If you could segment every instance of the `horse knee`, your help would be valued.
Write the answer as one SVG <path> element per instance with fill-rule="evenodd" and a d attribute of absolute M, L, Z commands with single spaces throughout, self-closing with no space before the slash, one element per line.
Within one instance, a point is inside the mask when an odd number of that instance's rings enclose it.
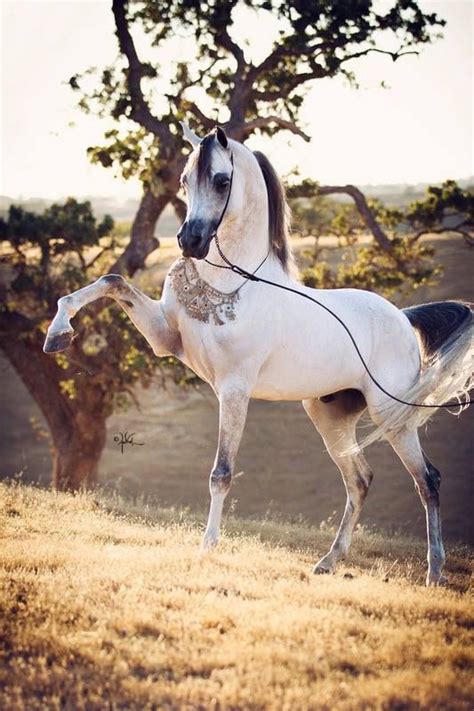
<path fill-rule="evenodd" d="M 123 276 L 119 274 L 108 274 L 100 277 L 100 282 L 109 286 L 120 286 L 126 284 L 126 282 Z"/>
<path fill-rule="evenodd" d="M 216 494 L 227 494 L 231 486 L 232 474 L 230 467 L 226 464 L 219 464 L 212 470 L 210 477 L 210 491 L 211 495 Z"/>
<path fill-rule="evenodd" d="M 130 288 L 128 284 L 123 276 L 119 274 L 108 274 L 100 277 L 99 282 L 106 287 L 108 291 L 118 295 L 126 293 Z"/>

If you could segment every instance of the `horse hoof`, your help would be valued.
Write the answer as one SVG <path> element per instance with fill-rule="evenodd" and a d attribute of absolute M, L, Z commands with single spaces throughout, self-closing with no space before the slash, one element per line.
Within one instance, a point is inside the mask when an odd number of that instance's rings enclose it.
<path fill-rule="evenodd" d="M 212 536 L 207 536 L 202 540 L 201 551 L 204 553 L 211 551 L 216 548 L 216 547 L 218 543 L 218 537 Z"/>
<path fill-rule="evenodd" d="M 313 574 L 318 575 L 324 575 L 333 573 L 333 569 L 330 567 L 326 565 L 322 565 L 318 563 L 314 566 L 313 570 Z"/>
<path fill-rule="evenodd" d="M 448 586 L 448 580 L 445 576 L 441 575 L 439 577 L 435 577 L 431 576 L 428 574 L 426 581 L 426 586 L 431 587 L 444 587 Z"/>
<path fill-rule="evenodd" d="M 74 331 L 70 330 L 72 331 L 67 331 L 58 333 L 53 335 L 47 335 L 43 348 L 44 353 L 53 353 L 62 351 L 67 349 L 70 345 L 73 339 Z"/>

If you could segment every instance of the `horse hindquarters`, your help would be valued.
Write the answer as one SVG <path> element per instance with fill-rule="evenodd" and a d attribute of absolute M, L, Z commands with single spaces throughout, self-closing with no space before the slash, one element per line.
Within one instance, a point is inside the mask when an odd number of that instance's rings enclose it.
<path fill-rule="evenodd" d="M 377 426 L 375 430 L 361 442 L 362 447 L 405 430 L 413 432 L 429 420 L 436 410 L 436 405 L 451 402 L 458 403 L 463 410 L 463 399 L 467 399 L 469 391 L 473 385 L 474 338 L 474 321 L 471 309 L 465 304 L 454 302 L 441 302 L 412 307 L 403 311 L 420 341 L 421 367 L 418 371 L 418 377 L 404 385 L 404 371 L 399 370 L 400 380 L 392 385 L 379 379 L 388 391 L 410 404 L 402 404 L 383 393 L 374 383 L 369 381 L 365 392 L 370 414 Z M 417 403 L 430 407 L 416 407 Z M 403 368 L 403 363 L 398 367 Z"/>

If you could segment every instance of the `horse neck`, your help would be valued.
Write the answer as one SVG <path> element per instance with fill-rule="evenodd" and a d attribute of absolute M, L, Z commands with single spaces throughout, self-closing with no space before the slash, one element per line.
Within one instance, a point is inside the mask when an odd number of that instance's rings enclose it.
<path fill-rule="evenodd" d="M 219 246 L 229 261 L 252 273 L 268 257 L 259 273 L 263 273 L 276 277 L 278 272 L 284 272 L 281 266 L 270 250 L 268 215 L 268 196 L 264 180 L 259 165 L 251 152 L 243 146 L 232 142 L 234 159 L 233 196 L 241 208 L 228 211 L 218 231 Z M 242 277 L 228 270 L 213 266 L 202 260 L 194 260 L 198 272 L 202 278 L 216 288 L 226 292 L 231 291 L 242 284 Z M 207 259 L 215 264 L 224 265 L 214 239 L 211 244 Z M 232 208 L 233 199 L 228 206 Z"/>

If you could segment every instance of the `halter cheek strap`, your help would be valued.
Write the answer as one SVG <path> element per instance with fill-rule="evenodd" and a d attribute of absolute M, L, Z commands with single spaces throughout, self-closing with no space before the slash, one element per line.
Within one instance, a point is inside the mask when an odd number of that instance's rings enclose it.
<path fill-rule="evenodd" d="M 231 170 L 229 182 L 229 186 L 225 204 L 220 217 L 213 236 L 214 238 L 217 236 L 217 232 L 221 224 L 227 210 L 231 195 L 232 189 L 234 170 L 234 164 L 233 155 L 231 151 L 230 158 L 231 166 Z"/>
<path fill-rule="evenodd" d="M 229 204 L 232 188 L 234 172 L 234 163 L 232 151 L 230 155 L 230 160 L 232 168 L 229 183 L 229 187 L 224 207 L 221 214 L 213 235 L 211 239 L 215 240 L 217 250 L 219 255 L 225 264 L 217 264 L 206 258 L 203 260 L 210 265 L 218 268 L 227 269 L 244 277 L 249 281 L 259 281 L 255 274 L 263 265 L 268 258 L 270 250 L 252 274 L 242 269 L 237 265 L 232 264 L 223 252 L 220 246 L 217 233 L 225 215 Z"/>

